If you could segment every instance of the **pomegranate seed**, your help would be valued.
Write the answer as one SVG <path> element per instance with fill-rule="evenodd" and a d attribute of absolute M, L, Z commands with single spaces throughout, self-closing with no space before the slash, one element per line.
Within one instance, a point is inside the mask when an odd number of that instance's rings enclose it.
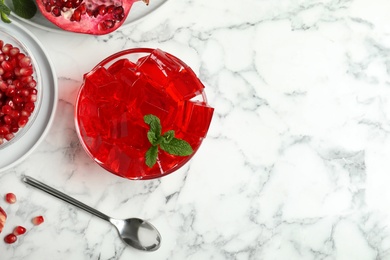
<path fill-rule="evenodd" d="M 4 105 L 2 108 L 2 112 L 5 114 L 10 114 L 12 111 L 12 107 L 9 105 Z"/>
<path fill-rule="evenodd" d="M 104 5 L 100 5 L 97 9 L 99 15 L 105 15 L 107 11 L 106 6 Z"/>
<path fill-rule="evenodd" d="M 4 70 L 5 71 L 9 71 L 13 70 L 13 67 L 11 62 L 6 60 L 5 60 L 1 62 L 1 66 Z"/>
<path fill-rule="evenodd" d="M 81 19 L 81 11 L 78 9 L 76 9 L 73 14 L 71 18 L 71 21 L 74 21 L 79 22 Z"/>
<path fill-rule="evenodd" d="M 8 193 L 5 195 L 5 199 L 8 203 L 13 204 L 17 201 L 16 196 L 14 193 Z"/>
<path fill-rule="evenodd" d="M 19 226 L 15 227 L 15 228 L 13 232 L 13 234 L 17 236 L 20 235 L 25 234 L 26 230 L 27 229 L 22 226 Z"/>
<path fill-rule="evenodd" d="M 12 133 L 8 133 L 10 134 L 7 134 L 3 137 L 8 141 L 9 141 L 14 138 L 14 134 Z"/>
<path fill-rule="evenodd" d="M 8 54 L 10 49 L 12 48 L 12 45 L 10 44 L 5 44 L 2 48 L 2 52 L 6 54 Z"/>
<path fill-rule="evenodd" d="M 43 216 L 37 216 L 32 219 L 32 223 L 35 225 L 39 225 L 43 223 L 44 221 L 44 220 Z"/>
<path fill-rule="evenodd" d="M 19 60 L 19 66 L 22 67 L 27 67 L 31 65 L 31 59 L 29 57 L 25 56 Z"/>
<path fill-rule="evenodd" d="M 12 47 L 9 52 L 10 57 L 11 56 L 15 56 L 19 54 L 20 50 L 18 48 L 14 47 Z"/>
<path fill-rule="evenodd" d="M 20 117 L 18 121 L 18 125 L 21 129 L 23 127 L 27 124 L 28 118 L 27 116 L 22 116 L 24 115 L 20 116 Z"/>
<path fill-rule="evenodd" d="M 8 126 L 12 124 L 12 117 L 16 117 L 15 116 L 5 115 L 3 117 L 3 121 L 5 125 L 1 127 L 6 127 L 8 124 Z"/>
<path fill-rule="evenodd" d="M 0 129 L 0 135 L 3 136 L 7 134 L 9 134 L 10 131 L 8 127 L 4 126 L 1 126 Z"/>
<path fill-rule="evenodd" d="M 20 70 L 20 75 L 25 76 L 31 76 L 33 73 L 32 67 L 22 67 Z"/>
<path fill-rule="evenodd" d="M 15 243 L 17 240 L 17 239 L 16 235 L 12 234 L 8 234 L 8 235 L 4 237 L 4 241 L 9 244 Z"/>
<path fill-rule="evenodd" d="M 25 111 L 32 113 L 33 112 L 35 108 L 35 104 L 32 102 L 27 102 L 25 105 Z"/>
<path fill-rule="evenodd" d="M 61 9 L 58 7 L 54 7 L 51 11 L 52 14 L 57 17 L 61 16 Z"/>

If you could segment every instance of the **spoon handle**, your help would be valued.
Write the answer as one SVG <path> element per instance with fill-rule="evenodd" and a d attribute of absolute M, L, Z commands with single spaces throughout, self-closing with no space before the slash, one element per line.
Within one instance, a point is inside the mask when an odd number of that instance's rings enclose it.
<path fill-rule="evenodd" d="M 29 176 L 24 176 L 22 179 L 25 183 L 43 191 L 68 203 L 79 208 L 84 210 L 104 220 L 109 221 L 110 221 L 110 217 L 91 207 L 65 194 Z"/>

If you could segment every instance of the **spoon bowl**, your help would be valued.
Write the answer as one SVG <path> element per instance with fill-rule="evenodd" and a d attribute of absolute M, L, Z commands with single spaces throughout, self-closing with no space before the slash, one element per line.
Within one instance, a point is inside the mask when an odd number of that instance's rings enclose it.
<path fill-rule="evenodd" d="M 161 241 L 161 236 L 157 229 L 153 225 L 146 221 L 138 218 L 118 219 L 112 218 L 93 208 L 61 192 L 29 176 L 25 176 L 21 179 L 27 184 L 41 190 L 66 202 L 70 204 L 86 211 L 98 217 L 111 223 L 117 230 L 120 237 L 125 244 L 134 248 L 144 251 L 155 251 L 160 247 Z"/>

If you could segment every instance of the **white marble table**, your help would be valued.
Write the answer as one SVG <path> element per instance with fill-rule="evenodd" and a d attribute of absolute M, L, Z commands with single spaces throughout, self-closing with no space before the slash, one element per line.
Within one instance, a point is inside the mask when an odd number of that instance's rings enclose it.
<path fill-rule="evenodd" d="M 0 201 L 10 215 L 7 230 L 18 224 L 25 224 L 29 232 L 10 246 L 0 241 L 0 259 L 14 260 L 61 259 L 170 259 L 218 260 L 231 259 L 390 259 L 390 3 L 386 0 L 279 0 L 195 0 L 169 0 L 168 4 L 135 25 L 105 36 L 57 34 L 26 25 L 40 40 L 51 58 L 58 74 L 59 102 L 54 122 L 46 138 L 28 158 L 15 167 L 0 174 L 0 197 L 9 191 L 15 192 L 20 200 L 12 206 Z M 75 132 L 73 117 L 75 96 L 84 74 L 98 62 L 114 52 L 131 47 L 160 48 L 176 55 L 188 63 L 204 82 L 210 104 L 216 109 L 207 139 L 190 163 L 178 171 L 164 178 L 148 181 L 131 181 L 109 174 L 91 161 L 81 147 Z M 150 220 L 160 231 L 163 237 L 162 248 L 150 254 L 125 247 L 109 224 L 22 183 L 21 176 L 25 174 L 34 177 L 110 215 L 120 218 L 136 216 Z M 29 218 L 40 213 L 46 219 L 41 226 L 33 227 Z"/>

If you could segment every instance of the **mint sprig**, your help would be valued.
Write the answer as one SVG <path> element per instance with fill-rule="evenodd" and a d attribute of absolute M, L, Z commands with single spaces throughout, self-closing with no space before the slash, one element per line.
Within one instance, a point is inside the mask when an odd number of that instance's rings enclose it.
<path fill-rule="evenodd" d="M 1 20 L 6 23 L 10 23 L 11 22 L 8 17 L 10 15 L 11 11 L 9 7 L 5 5 L 4 0 L 0 0 L 0 12 Z"/>
<path fill-rule="evenodd" d="M 151 127 L 147 133 L 147 137 L 149 141 L 152 145 L 148 150 L 145 155 L 145 162 L 148 167 L 152 168 L 157 161 L 159 148 L 170 154 L 180 156 L 187 156 L 192 154 L 193 150 L 190 144 L 184 140 L 174 137 L 175 133 L 174 130 L 170 130 L 161 135 L 162 131 L 161 123 L 159 118 L 154 115 L 150 114 L 144 116 L 144 122 Z"/>
<path fill-rule="evenodd" d="M 30 19 L 36 14 L 37 10 L 37 8 L 34 0 L 12 0 L 13 8 L 13 12 L 17 15 L 21 17 L 26 19 Z M 5 4 L 4 0 L 0 0 L 0 12 L 1 20 L 6 23 L 11 23 L 11 21 L 8 17 L 11 13 L 11 9 Z"/>
<path fill-rule="evenodd" d="M 12 0 L 13 5 L 15 14 L 16 14 L 21 17 L 26 19 L 30 19 L 36 14 L 37 10 L 37 8 L 34 0 Z"/>

